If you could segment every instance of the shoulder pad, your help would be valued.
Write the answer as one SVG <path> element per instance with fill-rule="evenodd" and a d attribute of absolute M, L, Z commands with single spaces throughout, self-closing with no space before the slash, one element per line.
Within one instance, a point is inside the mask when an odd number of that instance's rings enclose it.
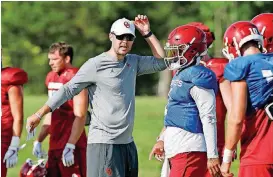
<path fill-rule="evenodd" d="M 50 71 L 47 75 L 45 81 L 45 85 L 48 86 L 48 82 L 49 83 L 51 79 L 55 74 L 53 71 Z"/>
<path fill-rule="evenodd" d="M 66 69 L 65 73 L 64 73 L 66 78 L 69 80 L 73 78 L 75 76 L 79 69 L 77 68 L 68 68 L 70 69 Z"/>
<path fill-rule="evenodd" d="M 2 69 L 1 74 L 1 80 L 2 84 L 9 85 L 22 85 L 28 82 L 28 77 L 27 73 L 23 70 L 19 68 L 14 68 L 8 67 L 10 68 L 6 68 Z"/>
<path fill-rule="evenodd" d="M 189 68 L 188 69 L 186 72 L 181 72 L 183 73 L 181 77 L 183 81 L 190 82 L 197 86 L 203 87 L 209 89 L 213 89 L 217 88 L 217 82 L 215 74 L 212 71 L 201 65 L 197 66 L 193 66 Z"/>
<path fill-rule="evenodd" d="M 212 70 L 215 74 L 218 82 L 221 82 L 225 79 L 223 78 L 225 66 L 228 64 L 229 60 L 224 58 L 214 58 L 210 59 L 210 60 L 206 62 L 206 67 Z"/>
<path fill-rule="evenodd" d="M 237 81 L 245 79 L 245 78 L 250 66 L 250 63 L 251 61 L 245 58 L 239 57 L 237 58 L 226 65 L 224 72 L 224 78 L 230 81 Z"/>

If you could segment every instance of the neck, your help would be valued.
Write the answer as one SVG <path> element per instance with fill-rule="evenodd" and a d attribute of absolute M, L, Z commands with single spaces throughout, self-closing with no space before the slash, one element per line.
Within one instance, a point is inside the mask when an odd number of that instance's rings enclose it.
<path fill-rule="evenodd" d="M 243 52 L 243 56 L 251 55 L 261 53 L 259 49 L 256 47 L 251 47 L 253 46 L 249 47 L 245 50 Z"/>
<path fill-rule="evenodd" d="M 107 54 L 117 59 L 118 60 L 123 60 L 125 56 L 123 55 L 119 55 L 111 48 L 110 50 L 106 52 Z"/>

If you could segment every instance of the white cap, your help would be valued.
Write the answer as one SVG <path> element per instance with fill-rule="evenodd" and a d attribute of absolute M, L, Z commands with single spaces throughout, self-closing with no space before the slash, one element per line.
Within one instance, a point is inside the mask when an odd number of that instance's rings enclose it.
<path fill-rule="evenodd" d="M 113 24 L 112 24 L 110 32 L 112 32 L 116 35 L 131 34 L 134 36 L 135 36 L 135 25 L 129 20 L 125 18 L 124 18 L 116 20 Z"/>

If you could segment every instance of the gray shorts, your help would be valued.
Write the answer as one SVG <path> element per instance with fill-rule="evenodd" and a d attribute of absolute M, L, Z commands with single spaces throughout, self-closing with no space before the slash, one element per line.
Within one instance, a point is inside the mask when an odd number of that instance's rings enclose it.
<path fill-rule="evenodd" d="M 88 144 L 87 149 L 87 177 L 138 177 L 138 159 L 137 150 L 134 142 L 127 144 Z"/>

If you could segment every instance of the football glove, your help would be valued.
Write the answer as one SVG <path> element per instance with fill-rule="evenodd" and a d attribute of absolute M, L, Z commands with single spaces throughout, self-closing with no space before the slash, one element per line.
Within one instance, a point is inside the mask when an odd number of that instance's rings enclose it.
<path fill-rule="evenodd" d="M 63 151 L 62 157 L 63 165 L 67 167 L 69 167 L 73 165 L 74 163 L 74 156 L 73 152 L 74 154 L 75 145 L 73 144 L 67 143 Z"/>
<path fill-rule="evenodd" d="M 6 163 L 6 168 L 10 168 L 14 167 L 17 163 L 18 159 L 18 153 L 20 141 L 20 138 L 16 136 L 13 136 L 11 142 L 11 143 L 4 157 L 3 163 Z"/>
<path fill-rule="evenodd" d="M 45 158 L 46 157 L 46 153 L 43 151 L 42 150 L 42 146 L 41 142 L 37 141 L 36 140 L 33 144 L 33 151 L 32 151 L 34 156 L 36 156 L 38 158 Z"/>

